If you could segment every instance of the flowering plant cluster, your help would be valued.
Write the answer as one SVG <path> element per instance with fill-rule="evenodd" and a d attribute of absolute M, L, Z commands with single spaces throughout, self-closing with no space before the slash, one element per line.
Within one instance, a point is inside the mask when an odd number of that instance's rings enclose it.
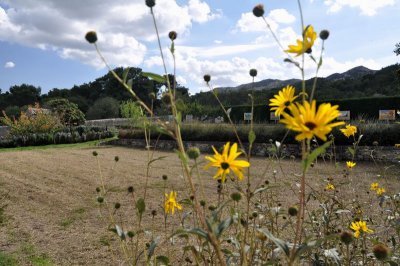
<path fill-rule="evenodd" d="M 296 139 L 302 147 L 301 160 L 292 175 L 285 171 L 280 151 L 285 140 L 272 142 L 275 154 L 266 160 L 265 171 L 259 171 L 259 167 L 251 161 L 252 146 L 256 138 L 251 119 L 247 144 L 239 138 L 236 126 L 231 120 L 228 112 L 219 99 L 218 92 L 211 85 L 211 74 L 204 75 L 204 80 L 217 100 L 229 121 L 229 125 L 237 137 L 237 143 L 228 142 L 222 147 L 213 147 L 213 154 L 202 158 L 198 147 L 186 148 L 181 135 L 182 116 L 177 106 L 175 82 L 169 78 L 157 29 L 156 0 L 146 0 L 145 4 L 149 7 L 160 46 L 160 52 L 165 74 L 143 73 L 147 77 L 165 84 L 164 96 L 168 97 L 174 121 L 172 127 L 154 117 L 152 106 L 148 106 L 137 96 L 131 82 L 126 79 L 127 73 L 120 77 L 109 67 L 111 74 L 123 85 L 143 111 L 156 122 L 143 122 L 148 154 L 144 188 L 138 192 L 130 185 L 127 193 L 133 197 L 136 217 L 134 222 L 127 225 L 121 214 L 121 206 L 119 202 L 112 204 L 111 189 L 102 173 L 97 152 L 93 154 L 97 159 L 99 168 L 101 185 L 96 189 L 100 206 L 108 220 L 108 229 L 118 236 L 123 261 L 127 264 L 170 265 L 174 264 L 219 265 L 329 265 L 333 264 L 366 265 L 378 261 L 395 263 L 390 256 L 390 249 L 386 243 L 393 237 L 400 238 L 400 228 L 398 224 L 400 204 L 396 197 L 386 196 L 386 190 L 374 182 L 366 192 L 375 191 L 378 197 L 361 198 L 357 196 L 349 200 L 349 191 L 356 195 L 354 176 L 357 169 L 355 160 L 358 146 L 362 138 L 356 126 L 339 121 L 339 106 L 328 103 L 317 104 L 314 95 L 317 85 L 316 77 L 311 88 L 306 88 L 304 76 L 304 57 L 308 56 L 316 63 L 317 73 L 321 66 L 324 44 L 330 34 L 326 29 L 318 33 L 323 45 L 319 61 L 311 54 L 318 35 L 312 25 L 301 25 L 302 37 L 285 50 L 264 16 L 264 6 L 260 4 L 254 7 L 253 15 L 264 20 L 269 31 L 287 57 L 284 61 L 297 67 L 302 75 L 302 87 L 299 94 L 290 84 L 269 100 L 269 105 L 289 131 L 297 132 Z M 164 192 L 159 195 L 148 195 L 155 189 L 148 186 L 151 169 L 154 163 L 163 160 L 163 156 L 158 157 L 150 139 L 152 129 L 169 136 L 177 142 L 177 152 L 182 170 L 181 174 L 186 189 L 178 194 L 177 185 L 170 182 L 167 175 L 163 175 L 159 188 Z M 326 161 L 326 151 L 329 147 L 334 151 L 334 139 L 330 133 L 338 126 L 345 126 L 339 129 L 348 138 L 353 137 L 354 143 L 348 150 L 353 159 L 342 164 L 336 161 L 335 156 L 331 157 L 332 164 Z M 385 203 L 394 218 L 384 221 L 391 228 L 382 230 L 372 222 L 382 218 L 367 214 L 363 200 L 368 200 L 370 205 L 376 204 L 380 207 Z M 311 175 L 322 175 L 324 168 L 333 167 L 332 173 L 323 185 L 310 183 Z M 97 33 L 91 30 L 85 36 L 87 41 L 94 45 L 101 59 L 108 65 L 97 45 Z M 178 35 L 174 30 L 168 34 L 174 69 L 175 69 L 175 41 Z M 150 225 L 157 223 L 158 208 L 162 208 L 164 228 Z M 148 211 L 149 202 L 151 197 L 160 198 L 162 203 Z M 249 73 L 252 79 L 257 75 L 257 69 L 251 69 Z M 380 235 L 375 239 L 369 238 L 373 234 Z M 209 168 L 216 168 L 216 172 L 210 173 Z M 319 147 L 317 139 L 325 142 Z M 368 256 L 367 249 L 372 251 L 373 256 Z M 397 250 L 396 244 L 392 244 L 393 251 Z M 253 94 L 248 95 L 253 102 Z M 279 168 L 279 172 L 270 167 Z M 216 193 L 211 190 L 216 186 Z"/>

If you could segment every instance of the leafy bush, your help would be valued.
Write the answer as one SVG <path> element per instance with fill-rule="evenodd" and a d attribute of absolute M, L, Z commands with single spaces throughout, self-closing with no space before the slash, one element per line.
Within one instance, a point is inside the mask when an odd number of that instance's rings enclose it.
<path fill-rule="evenodd" d="M 0 119 L 2 120 L 3 124 L 10 127 L 10 135 L 17 136 L 30 134 L 37 133 L 50 133 L 54 132 L 62 127 L 62 126 L 58 118 L 46 110 L 41 108 L 37 103 L 34 108 L 30 106 L 26 112 L 21 112 L 19 119 L 11 118 L 3 111 L 4 117 Z"/>
<path fill-rule="evenodd" d="M 184 124 L 181 129 L 183 141 L 229 141 L 233 142 L 237 140 L 236 136 L 232 130 L 231 126 L 224 124 Z M 375 122 L 377 123 L 367 123 L 357 124 L 360 133 L 364 135 L 360 144 L 370 146 L 375 142 L 383 146 L 387 145 L 391 146 L 399 142 L 400 136 L 400 124 L 388 124 Z M 255 142 L 260 143 L 267 143 L 270 139 L 280 141 L 287 132 L 284 126 L 279 124 L 273 125 L 269 124 L 265 125 L 254 125 L 254 132 L 256 136 Z M 142 129 L 137 128 L 132 130 L 126 129 L 119 130 L 119 138 L 126 139 L 141 139 L 145 135 Z M 335 145 L 352 145 L 352 140 L 344 136 L 338 129 L 334 129 L 332 134 L 335 138 Z M 237 125 L 238 136 L 243 140 L 247 140 L 249 132 L 249 126 L 245 125 Z M 288 132 L 284 143 L 291 144 L 297 144 L 294 132 Z M 152 139 L 157 138 L 159 134 L 158 132 L 152 132 Z M 168 135 L 161 135 L 159 139 L 171 139 Z"/>
<path fill-rule="evenodd" d="M 5 138 L 0 138 L 0 147 L 6 148 L 26 146 L 37 146 L 53 144 L 60 144 L 77 143 L 108 138 L 114 137 L 116 135 L 116 131 L 112 129 L 107 130 L 107 129 L 96 127 L 89 127 L 81 126 L 79 127 L 69 128 L 65 128 L 53 133 L 32 133 L 21 135 L 10 135 Z"/>
<path fill-rule="evenodd" d="M 73 103 L 66 99 L 60 99 L 53 99 L 46 103 L 46 106 L 54 113 L 55 113 L 60 120 L 63 125 L 69 126 L 76 125 L 80 125 L 84 123 L 85 121 L 85 117 L 82 111 L 79 109 L 77 104 Z"/>

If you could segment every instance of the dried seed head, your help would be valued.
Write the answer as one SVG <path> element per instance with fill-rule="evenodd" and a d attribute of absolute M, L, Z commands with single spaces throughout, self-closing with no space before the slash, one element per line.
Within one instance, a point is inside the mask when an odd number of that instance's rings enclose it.
<path fill-rule="evenodd" d="M 133 238 L 135 235 L 135 234 L 133 231 L 129 231 L 128 230 L 127 235 L 129 238 Z"/>
<path fill-rule="evenodd" d="M 133 186 L 129 186 L 128 188 L 128 192 L 131 193 L 135 192 L 134 191 L 134 187 Z"/>
<path fill-rule="evenodd" d="M 157 211 L 156 210 L 152 210 L 151 214 L 153 217 L 157 215 Z"/>
<path fill-rule="evenodd" d="M 90 31 L 86 33 L 85 38 L 88 42 L 92 44 L 96 43 L 98 39 L 97 38 L 97 33 L 94 31 Z"/>
<path fill-rule="evenodd" d="M 114 207 L 115 209 L 119 209 L 121 206 L 121 204 L 117 202 L 118 203 L 115 203 Z"/>
<path fill-rule="evenodd" d="M 254 16 L 258 17 L 262 17 L 264 14 L 264 6 L 261 4 L 256 5 L 253 9 L 253 12 Z"/>
<path fill-rule="evenodd" d="M 249 73 L 251 77 L 256 77 L 257 75 L 257 70 L 255 69 L 250 69 Z"/>
<path fill-rule="evenodd" d="M 115 162 L 118 162 L 119 160 L 119 156 L 115 156 L 114 159 Z"/>
<path fill-rule="evenodd" d="M 205 74 L 207 75 L 203 75 L 205 76 L 203 77 L 205 82 L 207 83 L 210 82 L 211 78 L 212 77 L 208 74 Z"/>
<path fill-rule="evenodd" d="M 177 37 L 177 33 L 174 31 L 170 31 L 168 35 L 171 41 L 174 41 Z"/>
<path fill-rule="evenodd" d="M 164 175 L 163 174 L 162 179 L 166 181 L 168 178 L 168 176 L 166 175 Z"/>
<path fill-rule="evenodd" d="M 347 245 L 349 245 L 353 240 L 353 234 L 347 231 L 345 231 L 340 234 L 340 238 L 341 242 L 342 242 Z"/>
<path fill-rule="evenodd" d="M 386 260 L 389 254 L 389 248 L 385 245 L 381 243 L 374 245 L 372 249 L 373 253 L 377 260 L 382 261 Z"/>
<path fill-rule="evenodd" d="M 99 196 L 98 198 L 97 196 L 97 202 L 99 203 L 103 203 L 104 202 L 104 198 Z"/>
<path fill-rule="evenodd" d="M 328 39 L 329 35 L 330 34 L 328 30 L 322 30 L 319 35 L 319 37 L 323 40 L 324 40 Z"/>
<path fill-rule="evenodd" d="M 203 208 L 206 204 L 206 201 L 204 200 L 200 200 L 200 204 Z"/>
<path fill-rule="evenodd" d="M 96 187 L 96 192 L 98 192 L 98 194 L 101 190 L 101 188 L 100 187 Z"/>
<path fill-rule="evenodd" d="M 288 213 L 290 216 L 295 216 L 298 214 L 298 210 L 297 207 L 293 206 L 291 206 L 290 208 L 289 206 Z"/>
<path fill-rule="evenodd" d="M 146 0 L 145 2 L 148 7 L 151 8 L 155 6 L 155 0 Z"/>
<path fill-rule="evenodd" d="M 97 151 L 93 151 L 92 154 L 94 156 L 98 156 L 98 155 Z"/>

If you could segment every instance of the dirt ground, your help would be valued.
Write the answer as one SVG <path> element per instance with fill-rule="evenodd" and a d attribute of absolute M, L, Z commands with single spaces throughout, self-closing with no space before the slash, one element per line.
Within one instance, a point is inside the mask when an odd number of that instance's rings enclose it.
<path fill-rule="evenodd" d="M 2 202 L 7 204 L 4 213 L 0 213 L 0 252 L 11 254 L 18 260 L 18 265 L 117 265 L 108 246 L 113 243 L 112 233 L 106 231 L 107 225 L 102 221 L 96 200 L 96 188 L 100 184 L 98 163 L 92 152 L 97 150 L 102 174 L 116 195 L 115 200 L 121 202 L 122 206 L 129 204 L 127 188 L 132 185 L 137 193 L 143 193 L 145 178 L 145 166 L 147 162 L 147 152 L 142 150 L 118 147 L 100 147 L 96 148 L 71 148 L 8 152 L 0 153 L 0 195 L 6 195 Z M 187 185 L 182 176 L 181 166 L 176 154 L 172 152 L 156 152 L 155 156 L 167 156 L 164 159 L 153 163 L 150 173 L 146 218 L 150 216 L 149 212 L 155 209 L 160 213 L 164 195 L 162 175 L 168 175 L 168 192 L 172 186 L 183 197 L 186 192 Z M 353 177 L 361 187 L 368 188 L 371 182 L 375 182 L 385 174 L 385 179 L 381 181 L 392 194 L 400 192 L 398 168 L 370 164 L 359 164 L 354 170 Z M 279 166 L 265 158 L 253 158 L 251 162 L 253 166 L 252 171 L 257 184 L 265 181 L 284 178 L 295 188 L 298 164 L 294 164 L 290 161 L 283 161 L 284 177 Z M 326 184 L 320 176 L 340 176 L 343 168 L 339 168 L 319 162 L 310 172 L 310 186 L 314 189 L 322 189 Z M 206 197 L 215 197 L 216 191 L 215 181 L 210 178 L 215 170 L 210 170 L 210 176 L 203 179 Z M 296 194 L 283 192 L 281 196 L 283 204 L 290 206 L 296 202 Z M 119 162 L 115 165 L 114 156 L 118 156 Z M 351 197 L 354 190 L 348 190 Z M 272 174 L 276 169 L 277 175 Z"/>

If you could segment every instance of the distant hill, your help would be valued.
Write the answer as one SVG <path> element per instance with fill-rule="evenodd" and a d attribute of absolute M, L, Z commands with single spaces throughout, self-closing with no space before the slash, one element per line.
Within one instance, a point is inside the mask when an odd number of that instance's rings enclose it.
<path fill-rule="evenodd" d="M 335 73 L 325 78 L 328 80 L 332 81 L 348 79 L 357 79 L 361 78 L 366 75 L 371 74 L 373 74 L 377 72 L 376 70 L 372 70 L 367 68 L 363 66 L 358 66 L 356 67 L 351 69 L 345 72 L 341 73 Z"/>
<path fill-rule="evenodd" d="M 267 79 L 256 82 L 244 84 L 233 87 L 221 87 L 217 89 L 222 92 L 227 91 L 244 90 L 248 90 L 252 89 L 257 91 L 258 90 L 265 90 L 274 89 L 287 86 L 287 85 L 291 85 L 302 82 L 300 79 L 290 79 L 286 80 L 272 79 Z M 335 73 L 325 78 L 318 78 L 321 79 L 325 79 L 329 81 L 335 81 L 347 79 L 358 79 L 363 77 L 363 76 L 376 73 L 378 71 L 369 69 L 363 66 L 358 66 L 345 72 L 341 73 Z"/>
<path fill-rule="evenodd" d="M 399 64 L 394 64 L 383 68 L 379 70 L 372 70 L 362 66 L 358 66 L 342 73 L 336 73 L 323 78 L 318 78 L 315 94 L 316 99 L 321 100 L 329 100 L 371 97 L 400 96 L 400 68 Z M 302 88 L 301 81 L 297 79 L 280 80 L 276 79 L 265 79 L 257 82 L 244 84 L 234 87 L 217 88 L 221 94 L 220 98 L 224 105 L 228 106 L 245 105 L 250 104 L 249 91 L 254 89 L 253 98 L 255 104 L 264 104 L 271 98 L 281 89 L 289 84 L 295 86 L 297 93 Z M 200 93 L 191 96 L 192 100 L 200 104 L 211 106 L 218 104 L 211 93 Z M 306 92 L 310 94 L 314 79 L 306 80 Z"/>

